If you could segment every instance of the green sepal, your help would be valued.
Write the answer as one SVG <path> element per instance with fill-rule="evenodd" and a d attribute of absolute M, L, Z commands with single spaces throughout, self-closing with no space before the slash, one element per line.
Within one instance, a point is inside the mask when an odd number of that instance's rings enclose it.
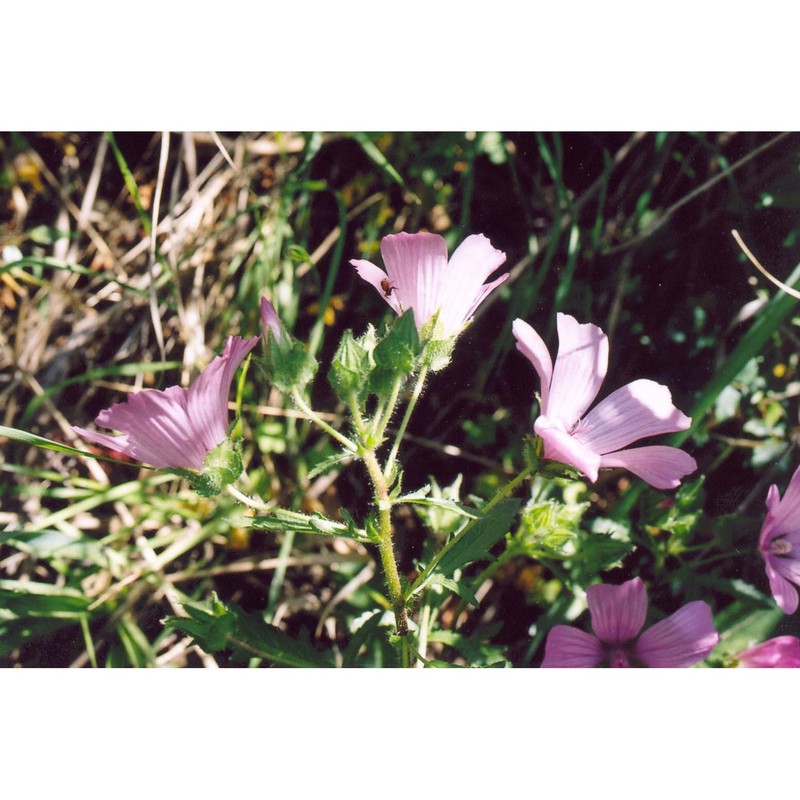
<path fill-rule="evenodd" d="M 413 311 L 409 309 L 401 316 L 394 320 L 383 337 L 378 341 L 374 351 L 375 368 L 370 377 L 370 389 L 380 398 L 388 396 L 394 384 L 396 377 L 404 377 L 414 372 L 417 366 L 417 360 L 422 351 L 413 315 Z"/>
<path fill-rule="evenodd" d="M 431 372 L 436 372 L 441 371 L 450 363 L 451 355 L 455 345 L 456 337 L 451 337 L 446 339 L 433 339 L 426 342 L 421 359 L 423 366 L 427 366 Z"/>
<path fill-rule="evenodd" d="M 328 373 L 328 381 L 341 401 L 348 404 L 354 394 L 361 403 L 365 399 L 369 385 L 370 375 L 374 367 L 374 362 L 372 358 L 372 343 L 374 339 L 369 338 L 369 333 L 361 340 L 356 340 L 348 329 L 343 336 Z"/>
<path fill-rule="evenodd" d="M 221 493 L 227 485 L 235 482 L 242 473 L 243 466 L 241 448 L 241 439 L 232 440 L 227 438 L 208 453 L 201 473 L 193 470 L 175 469 L 171 470 L 188 480 L 199 496 L 206 498 L 213 497 Z"/>
<path fill-rule="evenodd" d="M 307 352 L 305 344 L 294 338 L 284 328 L 280 340 L 276 340 L 271 331 L 267 337 L 266 354 L 264 364 L 267 380 L 284 393 L 289 393 L 293 388 L 301 389 L 312 380 L 318 367 L 316 359 Z"/>
<path fill-rule="evenodd" d="M 433 372 L 441 371 L 449 364 L 458 334 L 450 336 L 445 336 L 444 326 L 439 321 L 441 309 L 437 311 L 424 325 L 420 332 L 420 337 L 424 344 L 421 361 L 421 365 L 426 367 Z"/>

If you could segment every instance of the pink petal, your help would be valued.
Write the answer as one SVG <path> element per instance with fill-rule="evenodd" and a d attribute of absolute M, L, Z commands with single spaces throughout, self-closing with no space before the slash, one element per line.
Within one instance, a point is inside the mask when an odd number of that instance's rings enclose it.
<path fill-rule="evenodd" d="M 465 322 L 471 318 L 477 308 L 486 296 L 509 277 L 508 272 L 485 286 L 484 281 L 506 261 L 506 254 L 494 248 L 483 234 L 469 236 L 458 246 L 452 255 L 447 267 L 445 281 L 448 293 L 440 318 L 443 322 L 447 331 L 457 332 Z"/>
<path fill-rule="evenodd" d="M 267 341 L 269 336 L 268 331 L 270 331 L 275 340 L 279 342 L 283 334 L 283 326 L 273 306 L 265 296 L 262 296 L 260 304 L 262 329 Z"/>
<path fill-rule="evenodd" d="M 768 551 L 770 542 L 775 538 L 781 535 L 781 531 L 776 524 L 775 519 L 780 503 L 780 497 L 777 485 L 772 484 L 768 491 L 766 501 L 767 513 L 763 522 L 759 537 L 759 548 L 763 551 Z"/>
<path fill-rule="evenodd" d="M 229 336 L 223 354 L 215 358 L 199 375 L 188 390 L 187 411 L 191 423 L 192 433 L 201 443 L 207 453 L 223 441 L 227 434 L 229 417 L 228 410 L 228 399 L 233 376 L 242 361 L 258 342 L 258 337 L 245 340 L 237 336 Z"/>
<path fill-rule="evenodd" d="M 128 451 L 128 434 L 123 434 L 114 436 L 89 430 L 82 427 L 74 425 L 70 427 L 85 440 L 124 454 L 133 458 Z"/>
<path fill-rule="evenodd" d="M 578 442 L 566 432 L 559 420 L 552 420 L 545 416 L 539 416 L 534 424 L 534 432 L 543 439 L 545 457 L 574 467 L 584 474 L 593 482 L 597 480 L 602 458 Z"/>
<path fill-rule="evenodd" d="M 592 324 L 580 324 L 571 316 L 559 312 L 557 319 L 559 346 L 551 383 L 548 404 L 548 416 L 563 420 L 565 428 L 570 429 L 580 418 L 595 398 L 605 377 L 608 363 L 608 339 L 600 328 Z"/>
<path fill-rule="evenodd" d="M 517 348 L 532 364 L 540 379 L 541 413 L 547 415 L 549 391 L 553 370 L 551 356 L 544 342 L 537 332 L 526 322 L 521 319 L 515 319 L 512 325 L 512 332 L 517 341 Z"/>
<path fill-rule="evenodd" d="M 612 393 L 587 414 L 574 434 L 575 438 L 592 450 L 602 454 L 618 450 L 644 437 L 689 429 L 692 420 L 674 407 L 669 389 L 651 380 L 641 379 L 632 382 Z"/>
<path fill-rule="evenodd" d="M 509 276 L 504 274 L 489 284 L 484 284 L 485 279 L 505 261 L 505 254 L 495 249 L 484 235 L 468 236 L 457 249 L 448 264 L 446 245 L 442 236 L 423 232 L 415 234 L 402 233 L 385 236 L 381 243 L 381 251 L 386 270 L 386 274 L 370 262 L 362 260 L 351 261 L 362 277 L 374 286 L 398 314 L 411 308 L 419 331 L 436 313 L 446 337 L 457 335 L 481 302 Z"/>
<path fill-rule="evenodd" d="M 482 234 L 467 236 L 453 253 L 450 259 L 448 270 L 449 278 L 454 279 L 457 275 L 460 279 L 479 286 L 498 268 L 506 261 L 506 254 L 493 247 L 489 239 Z"/>
<path fill-rule="evenodd" d="M 563 625 L 557 625 L 548 634 L 545 647 L 545 656 L 541 667 L 546 668 L 589 668 L 596 667 L 604 657 L 603 649 L 597 638 L 579 629 Z"/>
<path fill-rule="evenodd" d="M 770 554 L 770 562 L 777 571 L 787 579 L 799 585 L 800 585 L 800 559 L 798 559 L 797 548 L 793 547 L 789 554 L 784 555 Z"/>
<path fill-rule="evenodd" d="M 375 287 L 382 297 L 398 315 L 402 313 L 398 294 L 397 287 L 392 288 L 393 285 L 385 272 L 370 262 L 365 260 L 354 260 L 349 261 L 356 269 L 360 277 Z M 388 297 L 383 285 L 384 281 L 389 281 L 389 290 Z M 404 310 L 412 306 L 411 304 L 407 298 L 403 305 Z M 417 328 L 421 327 L 417 321 Z"/>
<path fill-rule="evenodd" d="M 740 667 L 753 668 L 800 668 L 800 641 L 796 636 L 785 635 L 768 640 L 744 651 L 737 655 Z"/>
<path fill-rule="evenodd" d="M 798 607 L 799 601 L 797 590 L 775 566 L 775 562 L 779 561 L 778 557 L 770 555 L 765 555 L 766 565 L 765 567 L 770 586 L 770 589 L 777 604 L 785 614 L 794 614 Z"/>
<path fill-rule="evenodd" d="M 163 391 L 147 390 L 129 395 L 126 400 L 100 412 L 95 420 L 97 425 L 121 431 L 123 436 L 111 436 L 79 429 L 80 433 L 95 442 L 123 453 L 134 459 L 158 467 L 201 468 L 207 452 L 199 441 L 191 435 L 191 423 L 187 413 L 187 390 L 174 385 Z"/>
<path fill-rule="evenodd" d="M 186 468 L 200 470 L 209 451 L 226 438 L 228 422 L 227 399 L 233 375 L 243 359 L 258 342 L 258 336 L 248 340 L 233 335 L 227 341 L 224 353 L 214 359 L 198 377 L 189 390 L 174 385 L 163 391 L 149 390 L 132 394 L 124 402 L 115 404 L 97 414 L 96 425 L 121 431 L 122 436 L 109 436 L 76 428 L 80 434 L 97 443 L 114 449 L 140 461 L 159 467 Z"/>
<path fill-rule="evenodd" d="M 486 284 L 481 285 L 478 290 L 477 295 L 463 316 L 465 322 L 470 320 L 477 309 L 489 294 L 496 288 L 502 284 L 510 277 L 510 273 L 504 273 L 496 279 Z"/>
<path fill-rule="evenodd" d="M 647 590 L 640 578 L 635 578 L 619 585 L 597 584 L 590 586 L 587 590 L 587 601 L 592 621 L 592 628 L 600 641 L 612 645 L 622 644 L 631 640 L 638 634 L 644 624 L 648 605 Z"/>
<path fill-rule="evenodd" d="M 415 234 L 401 233 L 385 236 L 381 242 L 381 252 L 390 284 L 396 287 L 397 301 L 404 309 L 413 308 L 416 325 L 420 329 L 445 303 L 455 288 L 448 285 L 447 271 L 447 251 L 444 239 L 438 235 L 424 232 Z"/>
<path fill-rule="evenodd" d="M 778 529 L 778 535 L 800 527 L 800 466 L 795 471 L 783 496 L 770 512 L 774 526 Z"/>
<path fill-rule="evenodd" d="M 600 460 L 600 467 L 605 468 L 621 467 L 628 470 L 658 489 L 673 489 L 680 485 L 680 479 L 698 469 L 695 459 L 680 449 L 668 446 L 656 445 L 617 451 L 603 455 Z"/>
<path fill-rule="evenodd" d="M 710 607 L 704 601 L 694 601 L 684 606 L 668 617 L 652 626 L 639 637 L 635 647 L 636 656 L 648 667 L 689 667 L 705 659 L 711 651 L 718 643 L 720 638 L 714 626 Z"/>

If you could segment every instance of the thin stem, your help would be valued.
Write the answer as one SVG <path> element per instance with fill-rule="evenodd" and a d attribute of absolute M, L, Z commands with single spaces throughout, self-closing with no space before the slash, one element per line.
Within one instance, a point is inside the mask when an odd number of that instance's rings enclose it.
<path fill-rule="evenodd" d="M 481 514 L 484 515 L 494 507 L 498 503 L 514 491 L 522 483 L 533 474 L 533 468 L 528 466 L 514 478 L 503 487 L 499 489 L 494 498 L 481 509 Z"/>
<path fill-rule="evenodd" d="M 358 435 L 362 442 L 366 439 L 367 427 L 362 416 L 358 399 L 354 391 L 350 395 L 350 411 L 351 411 Z"/>
<path fill-rule="evenodd" d="M 383 473 L 388 476 L 391 472 L 401 442 L 403 438 L 412 413 L 417 402 L 422 392 L 429 368 L 424 366 L 419 373 L 415 387 L 407 405 L 403 419 L 397 433 Z"/>
<path fill-rule="evenodd" d="M 416 666 L 424 666 L 428 635 L 431 622 L 431 607 L 429 603 L 423 604 L 418 627 L 417 660 Z"/>
<path fill-rule="evenodd" d="M 390 601 L 395 615 L 397 634 L 402 637 L 406 637 L 408 633 L 408 623 L 404 596 L 392 544 L 391 501 L 387 482 L 373 449 L 370 449 L 361 454 L 373 484 L 379 516 L 379 533 L 378 548 L 387 583 Z M 407 661 L 407 648 L 402 648 L 402 661 Z"/>
<path fill-rule="evenodd" d="M 297 389 L 293 388 L 291 393 L 292 397 L 296 404 L 306 415 L 311 420 L 332 437 L 353 453 L 359 452 L 356 444 L 333 428 L 316 414 L 313 410 L 304 400 Z"/>
<path fill-rule="evenodd" d="M 394 412 L 405 377 L 406 376 L 396 376 L 389 399 L 385 407 L 385 413 L 382 407 L 376 414 L 377 426 L 374 432 L 374 438 L 377 444 L 381 443 L 385 434 L 386 428 Z"/>
<path fill-rule="evenodd" d="M 270 582 L 265 620 L 270 623 L 272 622 L 277 604 L 280 597 L 284 582 L 288 559 L 290 558 L 293 547 L 295 535 L 294 531 L 288 529 L 285 534 L 278 556 L 278 563 L 275 570 L 273 578 Z"/>
<path fill-rule="evenodd" d="M 250 497 L 242 492 L 232 484 L 228 484 L 225 488 L 230 495 L 243 504 L 255 510 L 269 512 L 274 511 L 274 507 L 269 505 L 258 499 Z"/>

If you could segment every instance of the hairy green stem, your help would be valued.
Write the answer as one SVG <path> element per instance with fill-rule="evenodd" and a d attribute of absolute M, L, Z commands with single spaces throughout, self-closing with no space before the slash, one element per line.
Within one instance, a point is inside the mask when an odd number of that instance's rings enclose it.
<path fill-rule="evenodd" d="M 385 434 L 386 428 L 395 410 L 403 383 L 405 376 L 396 376 L 389 399 L 385 407 L 380 409 L 376 414 L 375 418 L 377 422 L 373 435 L 377 446 L 381 443 Z"/>
<path fill-rule="evenodd" d="M 248 507 L 260 512 L 284 521 L 302 523 L 317 528 L 317 532 L 330 535 L 337 535 L 337 531 L 348 535 L 349 530 L 347 525 L 328 519 L 321 515 L 309 515 L 270 505 L 247 495 L 230 483 L 226 488 L 227 492 L 238 501 Z"/>
<path fill-rule="evenodd" d="M 332 437 L 353 453 L 358 451 L 357 445 L 349 439 L 320 418 L 304 400 L 297 389 L 293 388 L 291 393 L 294 401 L 300 410 L 312 421 Z"/>
<path fill-rule="evenodd" d="M 395 438 L 393 445 L 385 466 L 384 474 L 388 476 L 390 475 L 402 440 L 405 434 L 406 429 L 416 404 L 422 392 L 429 368 L 425 366 L 420 371 L 411 397 L 408 402 L 404 416 Z"/>
<path fill-rule="evenodd" d="M 358 399 L 355 392 L 350 393 L 350 409 L 358 436 L 362 442 L 365 442 L 367 435 L 367 426 L 362 416 Z"/>
<path fill-rule="evenodd" d="M 368 449 L 361 454 L 373 485 L 379 517 L 379 532 L 378 547 L 385 576 L 391 604 L 395 615 L 397 634 L 404 638 L 408 632 L 408 622 L 403 592 L 392 543 L 391 502 L 387 480 L 378 462 L 374 449 Z M 403 662 L 407 661 L 407 650 L 403 649 Z"/>

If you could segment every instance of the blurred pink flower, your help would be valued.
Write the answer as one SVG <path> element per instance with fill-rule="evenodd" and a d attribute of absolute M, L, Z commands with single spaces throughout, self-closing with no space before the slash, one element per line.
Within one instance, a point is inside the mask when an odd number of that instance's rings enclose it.
<path fill-rule="evenodd" d="M 277 342 L 280 342 L 283 334 L 283 327 L 279 317 L 273 306 L 265 296 L 262 296 L 260 304 L 262 327 L 265 337 L 269 337 L 267 331 L 271 331 L 273 336 Z"/>
<path fill-rule="evenodd" d="M 571 316 L 559 312 L 557 319 L 559 346 L 555 366 L 543 341 L 530 325 L 520 319 L 515 320 L 512 328 L 519 351 L 531 361 L 541 380 L 541 411 L 533 430 L 544 440 L 544 457 L 574 466 L 592 481 L 597 481 L 599 468 L 624 467 L 658 489 L 670 489 L 679 486 L 681 478 L 697 469 L 696 461 L 681 449 L 668 446 L 648 446 L 624 449 L 627 445 L 644 437 L 688 429 L 692 420 L 675 408 L 668 388 L 649 379 L 636 380 L 610 394 L 587 414 L 587 409 L 594 400 L 606 375 L 608 363 L 608 339 L 600 328 L 592 324 L 580 324 Z"/>
<path fill-rule="evenodd" d="M 214 358 L 195 380 L 188 390 L 178 386 L 170 387 L 163 391 L 147 390 L 129 395 L 126 400 L 100 412 L 95 421 L 100 426 L 121 431 L 121 435 L 112 436 L 72 426 L 85 439 L 117 451 L 153 466 L 202 470 L 206 455 L 226 438 L 228 429 L 228 397 L 233 376 L 240 363 L 258 342 L 258 336 L 245 340 L 237 336 L 230 336 L 221 355 Z"/>
<path fill-rule="evenodd" d="M 557 625 L 548 634 L 542 667 L 594 667 L 598 666 L 621 667 L 641 666 L 650 667 L 689 667 L 705 659 L 719 641 L 719 636 L 713 624 L 710 607 L 703 601 L 691 602 L 639 635 L 645 621 L 648 603 L 646 587 L 638 577 L 620 585 L 598 584 L 587 588 L 587 600 L 594 636 L 571 626 Z"/>
<path fill-rule="evenodd" d="M 767 640 L 736 655 L 740 667 L 757 668 L 800 668 L 800 640 L 794 636 L 786 635 Z"/>
<path fill-rule="evenodd" d="M 455 251 L 448 262 L 446 243 L 442 236 L 429 233 L 403 233 L 384 236 L 381 242 L 381 251 L 386 271 L 365 260 L 350 260 L 360 276 L 375 288 L 398 315 L 412 308 L 418 331 L 439 311 L 439 322 L 446 338 L 458 334 L 487 295 L 509 277 L 508 272 L 488 284 L 483 282 L 507 259 L 505 253 L 496 250 L 484 235 L 468 236 Z"/>
<path fill-rule="evenodd" d="M 767 514 L 763 523 L 759 539 L 759 548 L 764 559 L 771 591 L 779 607 L 787 614 L 793 614 L 798 608 L 798 592 L 792 584 L 800 585 L 800 466 L 794 473 L 782 499 L 776 484 L 770 487 L 766 498 Z"/>

